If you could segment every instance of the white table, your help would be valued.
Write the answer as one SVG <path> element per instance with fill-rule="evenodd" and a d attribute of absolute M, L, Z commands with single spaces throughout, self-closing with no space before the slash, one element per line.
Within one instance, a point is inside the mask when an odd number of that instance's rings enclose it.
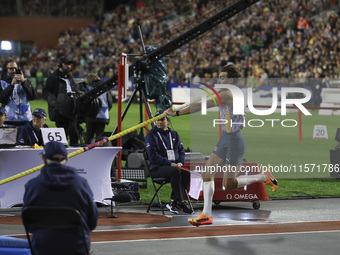
<path fill-rule="evenodd" d="M 69 159 L 67 165 L 75 167 L 80 175 L 86 178 L 93 192 L 94 196 L 96 202 L 103 202 L 103 199 L 113 196 L 111 185 L 111 165 L 116 155 L 121 149 L 121 147 L 98 147 L 78 155 Z M 42 164 L 43 162 L 41 157 L 42 149 L 0 149 L 0 180 L 7 178 Z M 28 180 L 40 174 L 40 170 L 36 172 L 2 185 L 0 185 L 0 208 L 8 208 L 23 203 L 24 187 Z M 67 148 L 68 154 L 81 148 L 76 147 Z"/>

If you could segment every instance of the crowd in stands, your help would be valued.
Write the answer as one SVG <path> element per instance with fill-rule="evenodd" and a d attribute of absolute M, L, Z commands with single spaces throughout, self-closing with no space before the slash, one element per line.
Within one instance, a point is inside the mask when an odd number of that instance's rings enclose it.
<path fill-rule="evenodd" d="M 231 62 L 240 66 L 244 77 L 260 78 L 264 82 L 269 78 L 307 78 L 311 77 L 320 78 L 339 79 L 340 71 L 340 43 L 339 39 L 340 21 L 337 1 L 331 0 L 284 0 L 278 1 L 271 0 L 258 2 L 248 9 L 224 22 L 198 39 L 175 51 L 166 61 L 170 83 L 183 83 L 194 77 L 209 78 L 216 76 L 221 66 Z M 120 52 L 131 53 L 142 53 L 141 45 L 135 24 L 140 24 L 145 44 L 158 46 L 163 45 L 181 34 L 234 1 L 222 1 L 192 0 L 190 1 L 151 1 L 153 5 L 139 1 L 133 1 L 136 5 L 126 4 L 121 4 L 114 11 L 100 15 L 95 15 L 95 22 L 77 34 L 72 28 L 66 31 L 61 32 L 55 47 L 40 49 L 34 52 L 24 52 L 17 60 L 25 71 L 25 76 L 40 77 L 48 77 L 56 67 L 57 59 L 64 54 L 78 63 L 72 75 L 77 78 L 84 78 L 90 72 L 98 73 L 101 78 L 110 77 L 117 71 Z M 55 10 L 63 10 L 57 6 L 66 4 L 66 0 L 59 0 Z M 28 4 L 24 13 L 31 11 Z M 73 8 L 64 11 L 74 12 Z"/>
<path fill-rule="evenodd" d="M 100 2 L 96 1 L 88 0 L 21 0 L 17 1 L 9 0 L 1 0 L 0 16 L 42 16 L 47 17 L 51 16 L 56 17 L 72 17 L 76 18 L 93 17 L 94 10 L 100 10 L 101 6 Z"/>

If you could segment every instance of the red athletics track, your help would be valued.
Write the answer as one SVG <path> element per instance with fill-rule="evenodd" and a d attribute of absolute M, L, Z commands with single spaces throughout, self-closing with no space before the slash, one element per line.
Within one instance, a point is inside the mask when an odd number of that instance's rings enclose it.
<path fill-rule="evenodd" d="M 174 215 L 167 213 L 171 220 L 160 213 L 150 214 L 145 214 L 146 206 L 136 206 L 117 207 L 114 211 L 119 217 L 115 219 L 105 219 L 108 213 L 104 208 L 100 208 L 102 216 L 95 231 L 91 233 L 92 247 L 95 255 L 130 254 L 148 255 L 155 254 L 172 255 L 176 254 L 189 255 L 211 254 L 236 255 L 285 255 L 289 254 L 302 255 L 339 254 L 340 226 L 340 197 L 320 199 L 298 199 L 261 201 L 261 209 L 253 210 L 249 202 L 224 203 L 219 206 L 214 206 L 213 213 L 214 225 L 195 227 L 189 224 L 187 219 L 197 215 Z M 25 238 L 24 229 L 20 220 L 20 208 L 0 210 L 2 222 L 0 220 L 0 235 Z M 201 208 L 201 204 L 194 204 L 196 211 Z M 159 217 L 159 221 L 153 221 Z"/>
<path fill-rule="evenodd" d="M 331 231 L 340 231 L 340 221 L 326 221 L 324 222 L 309 222 L 287 223 L 274 223 L 266 224 L 244 225 L 238 225 L 216 226 L 213 225 L 196 227 L 192 226 L 182 227 L 167 227 L 151 228 L 133 229 L 111 230 L 99 230 L 91 232 L 91 243 L 99 242 L 122 241 L 147 240 L 160 239 L 188 238 L 203 237 L 229 236 L 246 235 L 271 234 L 312 232 Z M 12 235 L 18 238 L 26 238 L 26 235 Z"/>
<path fill-rule="evenodd" d="M 246 235 L 266 234 L 287 233 L 312 232 L 325 231 L 340 231 L 340 221 L 327 221 L 325 222 L 314 222 L 292 223 L 273 223 L 267 224 L 245 225 L 212 226 L 188 227 L 182 227 L 156 228 L 123 230 L 101 231 L 96 231 L 91 233 L 91 242 L 116 241 L 143 240 L 161 239 L 182 238 L 205 237 L 225 236 Z"/>

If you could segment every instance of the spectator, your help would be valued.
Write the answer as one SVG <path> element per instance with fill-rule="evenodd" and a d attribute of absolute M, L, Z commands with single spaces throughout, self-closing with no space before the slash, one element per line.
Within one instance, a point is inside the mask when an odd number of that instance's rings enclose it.
<path fill-rule="evenodd" d="M 89 144 L 95 133 L 95 140 L 97 141 L 101 140 L 105 129 L 105 125 L 109 124 L 110 120 L 109 115 L 109 111 L 112 107 L 112 102 L 113 100 L 110 92 L 105 92 L 98 97 L 101 102 L 101 108 L 98 114 L 94 117 L 86 117 L 86 143 Z M 88 90 L 91 90 L 102 83 L 97 74 L 91 73 L 86 78 L 86 82 Z"/>
<path fill-rule="evenodd" d="M 78 96 L 80 92 L 79 87 L 75 82 L 71 75 L 72 69 L 75 63 L 71 60 L 65 57 L 61 57 L 58 62 L 58 69 L 47 79 L 46 84 L 43 90 L 43 94 L 47 101 L 48 105 L 48 109 L 50 120 L 55 121 L 56 127 L 61 127 L 65 129 L 66 136 L 70 139 L 70 145 L 74 146 L 78 145 L 79 134 L 78 133 L 78 125 L 75 110 L 75 101 Z"/>
<path fill-rule="evenodd" d="M 7 116 L 6 111 L 4 107 L 0 107 L 0 127 L 5 127 L 4 123 L 7 119 Z"/>
<path fill-rule="evenodd" d="M 338 31 L 340 27 L 340 20 L 335 12 L 328 12 L 328 17 L 321 19 L 317 17 L 312 19 L 311 15 L 317 15 L 331 7 L 328 1 L 315 0 L 297 1 L 284 0 L 280 1 L 269 0 L 256 3 L 245 11 L 227 20 L 227 26 L 220 26 L 215 28 L 203 35 L 195 42 L 185 45 L 186 49 L 175 51 L 175 57 L 166 59 L 169 73 L 171 80 L 176 81 L 175 70 L 179 69 L 201 74 L 203 79 L 205 73 L 211 73 L 214 68 L 218 72 L 223 65 L 232 62 L 238 65 L 245 73 L 247 78 L 254 75 L 250 65 L 263 63 L 263 69 L 268 71 L 268 77 L 287 78 L 294 78 L 296 71 L 296 63 L 298 55 L 303 53 L 299 61 L 305 63 L 307 72 L 317 68 L 321 68 L 320 76 L 335 79 L 339 76 L 339 34 L 332 31 Z M 51 63 L 67 50 L 68 54 L 79 64 L 76 71 L 79 78 L 85 77 L 89 72 L 99 73 L 101 77 L 112 77 L 112 71 L 117 70 L 117 56 L 120 52 L 133 53 L 140 53 L 140 45 L 138 34 L 126 37 L 133 21 L 139 21 L 147 44 L 163 43 L 175 38 L 185 32 L 190 24 L 191 27 L 225 7 L 221 1 L 201 1 L 185 1 L 179 5 L 173 1 L 158 3 L 152 6 L 144 0 L 144 8 L 136 8 L 128 2 L 117 6 L 118 14 L 114 10 L 110 13 L 100 14 L 95 13 L 97 23 L 89 25 L 90 30 L 85 28 L 80 35 L 70 30 L 60 34 L 59 45 L 55 48 L 43 49 L 31 58 L 37 60 L 37 66 L 42 67 L 46 76 L 49 74 Z M 27 4 L 24 9 L 25 15 L 37 13 L 49 15 L 37 4 L 30 0 L 31 4 Z M 74 8 L 77 13 L 73 13 L 63 4 L 58 8 L 49 8 L 51 12 L 59 11 L 58 15 L 79 15 L 83 8 Z M 302 35 L 296 34 L 298 17 L 303 17 L 307 22 L 309 28 L 303 30 Z M 316 49 L 323 53 L 325 60 L 313 55 L 309 58 L 305 53 Z M 169 30 L 173 17 L 185 21 Z M 334 49 L 337 53 L 331 63 L 332 69 L 327 63 L 331 57 L 329 49 Z M 92 5 L 88 1 L 84 6 L 85 10 L 81 15 L 87 13 Z M 274 56 L 268 52 L 273 52 L 273 48 L 277 48 L 279 52 Z M 23 63 L 29 61 L 28 57 L 20 59 Z M 211 62 L 211 55 L 217 64 Z M 325 63 L 328 68 L 322 68 Z M 185 8 L 189 12 L 182 12 Z M 128 15 L 135 19 L 128 19 Z M 167 39 L 162 42 L 158 39 Z M 113 49 L 112 45 L 118 46 Z"/>
<path fill-rule="evenodd" d="M 93 194 L 87 181 L 77 173 L 77 169 L 65 165 L 67 161 L 67 152 L 65 146 L 61 143 L 52 141 L 45 145 L 42 155 L 44 166 L 38 176 L 28 181 L 25 186 L 25 191 L 23 201 L 23 208 L 30 206 L 43 206 L 68 207 L 78 210 L 82 218 L 86 232 L 86 239 L 89 248 L 90 246 L 90 232 L 97 226 L 98 210 L 93 200 Z M 79 230 L 40 229 L 33 231 L 32 244 L 36 254 L 47 254 L 51 255 L 58 254 L 85 254 L 84 246 Z M 54 245 L 57 241 L 58 245 Z"/>
<path fill-rule="evenodd" d="M 16 63 L 13 59 L 5 59 L 3 66 L 3 72 L 1 77 L 0 96 L 0 101 L 5 109 L 7 113 L 7 119 L 6 123 L 11 124 L 17 126 L 21 126 L 25 125 L 32 120 L 31 107 L 29 101 L 36 99 L 36 92 L 29 80 L 25 79 L 23 73 Z"/>
<path fill-rule="evenodd" d="M 32 146 L 36 144 L 40 146 L 43 146 L 43 140 L 41 128 L 48 128 L 47 124 L 45 124 L 47 115 L 46 114 L 45 110 L 44 110 L 40 108 L 36 108 L 32 114 L 33 116 L 32 121 L 31 121 L 25 125 L 21 131 L 19 135 L 18 141 L 18 145 L 25 145 Z"/>
<path fill-rule="evenodd" d="M 310 27 L 309 26 L 309 25 L 307 21 L 304 17 L 300 17 L 298 21 L 297 22 L 297 29 L 298 31 L 302 31 L 302 32 Z"/>

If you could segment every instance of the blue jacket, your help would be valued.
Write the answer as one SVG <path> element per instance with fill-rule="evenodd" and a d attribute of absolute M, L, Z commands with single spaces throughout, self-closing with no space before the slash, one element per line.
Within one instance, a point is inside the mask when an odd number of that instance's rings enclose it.
<path fill-rule="evenodd" d="M 74 208 L 79 211 L 83 220 L 86 231 L 86 237 L 88 244 L 90 248 L 90 231 L 96 228 L 98 216 L 98 210 L 93 198 L 93 194 L 88 183 L 85 178 L 79 176 L 75 168 L 57 163 L 53 163 L 44 166 L 38 176 L 30 180 L 26 183 L 25 188 L 23 208 L 27 206 L 57 206 Z M 70 254 L 86 254 L 80 232 L 76 230 L 62 230 L 42 229 L 33 231 L 33 237 L 32 242 L 38 254 L 61 254 L 65 255 Z M 58 246 L 55 245 L 57 239 Z"/>
<path fill-rule="evenodd" d="M 36 93 L 34 88 L 29 80 L 25 80 L 25 82 L 16 84 L 12 86 L 7 82 L 1 79 L 0 92 L 0 103 L 5 107 L 7 114 L 8 118 L 5 122 L 15 122 L 13 123 L 22 122 L 26 122 L 32 120 L 32 115 L 29 101 L 36 98 Z"/>
<path fill-rule="evenodd" d="M 41 146 L 43 145 L 43 141 L 42 134 L 41 130 L 38 131 L 34 129 L 32 122 L 31 120 L 30 122 L 25 125 L 21 131 L 18 137 L 18 142 L 17 140 L 18 145 L 26 145 L 33 146 L 35 143 Z M 44 124 L 43 128 L 47 128 L 49 127 L 45 124 Z"/>
<path fill-rule="evenodd" d="M 173 131 L 169 128 L 165 131 L 154 126 L 148 133 L 145 139 L 146 149 L 147 153 L 150 163 L 150 170 L 156 169 L 160 166 L 169 166 L 173 163 L 180 163 L 184 164 L 185 158 L 185 150 L 178 134 L 176 131 Z M 170 136 L 170 131 L 173 142 L 173 148 L 175 156 L 175 161 L 169 161 L 167 157 L 167 150 L 168 149 L 171 149 Z M 162 141 L 163 140 L 165 144 L 167 148 L 165 149 Z M 158 134 L 160 134 L 163 139 L 161 140 Z"/>

